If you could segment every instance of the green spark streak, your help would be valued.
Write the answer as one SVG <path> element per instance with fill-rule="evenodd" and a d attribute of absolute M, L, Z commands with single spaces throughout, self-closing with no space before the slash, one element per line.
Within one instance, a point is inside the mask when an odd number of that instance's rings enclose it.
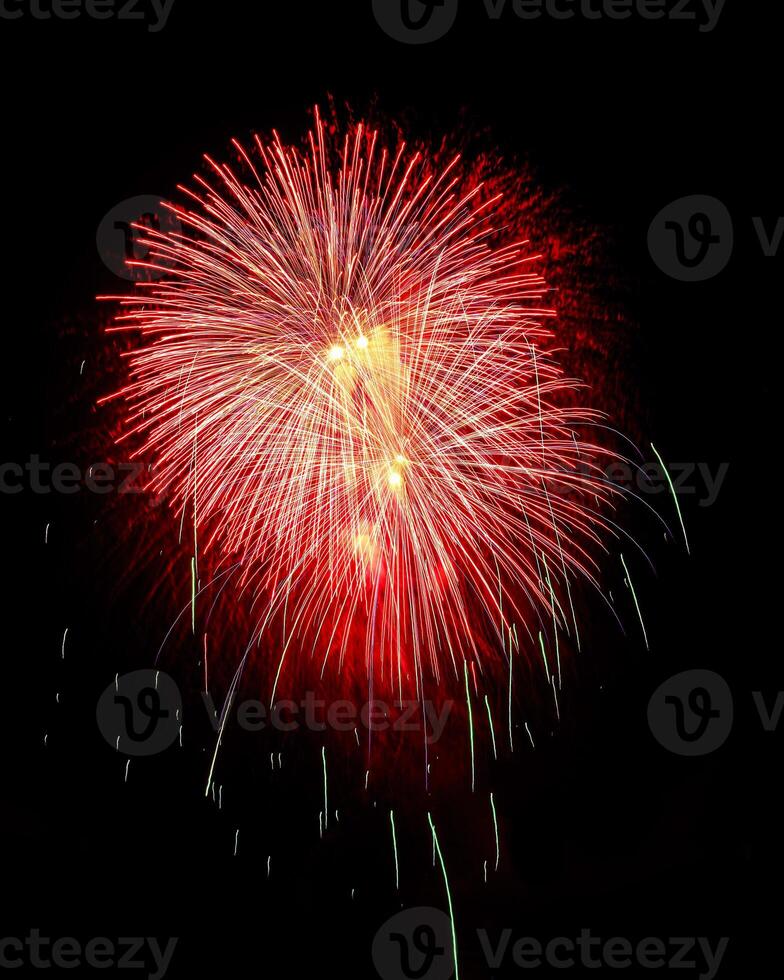
<path fill-rule="evenodd" d="M 471 784 L 473 793 L 475 786 L 475 767 L 474 744 L 473 719 L 472 708 L 471 702 L 467 667 L 467 663 L 464 659 L 464 672 L 466 693 L 468 714 L 470 738 L 471 762 Z"/>
<path fill-rule="evenodd" d="M 394 815 L 394 811 L 390 809 L 390 820 L 391 824 L 393 845 L 395 865 L 395 874 L 396 890 L 399 890 L 399 864 L 395 822 Z"/>
<path fill-rule="evenodd" d="M 450 917 L 453 947 L 454 975 L 454 980 L 459 980 L 459 973 L 457 939 L 451 893 L 447 874 L 445 864 L 438 839 L 436 829 L 430 813 L 428 811 L 428 820 L 431 828 L 434 846 L 439 858 L 445 885 Z"/>
<path fill-rule="evenodd" d="M 690 554 L 690 549 L 684 522 L 674 486 L 666 466 L 663 461 L 661 456 L 655 446 L 651 442 L 651 447 L 661 465 L 669 486 L 678 515 L 684 537 L 687 553 Z"/>
<path fill-rule="evenodd" d="M 500 844 L 498 827 L 497 814 L 493 794 L 491 791 L 490 796 L 490 800 L 493 819 L 496 845 L 496 859 L 495 870 L 498 871 L 500 860 Z"/>
<path fill-rule="evenodd" d="M 539 631 L 539 641 L 544 663 L 547 677 L 549 682 L 551 678 L 548 661 L 547 658 L 545 648 L 543 635 L 541 631 Z"/>
<path fill-rule="evenodd" d="M 494 759 L 497 759 L 496 741 L 495 737 L 493 721 L 489 700 L 486 694 L 484 698 L 488 716 L 492 742 L 493 753 Z"/>
<path fill-rule="evenodd" d="M 626 564 L 623 554 L 621 554 L 621 560 L 625 573 L 627 582 L 631 591 L 643 633 L 646 649 L 650 650 L 647 634 L 640 607 L 627 565 Z"/>
<path fill-rule="evenodd" d="M 322 757 L 324 777 L 324 824 L 325 830 L 328 825 L 328 790 L 327 775 L 326 752 L 325 747 L 322 747 Z"/>

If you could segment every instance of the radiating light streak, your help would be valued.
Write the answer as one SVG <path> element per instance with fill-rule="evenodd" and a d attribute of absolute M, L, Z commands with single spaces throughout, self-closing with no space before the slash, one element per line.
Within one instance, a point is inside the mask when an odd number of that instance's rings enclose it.
<path fill-rule="evenodd" d="M 196 607 L 197 585 L 197 577 L 196 560 L 195 556 L 191 558 L 191 592 L 192 596 L 191 601 L 191 622 L 193 635 L 196 635 Z"/>
<path fill-rule="evenodd" d="M 513 652 L 510 646 L 509 655 L 509 674 L 508 697 L 508 727 L 510 750 L 514 753 L 513 730 L 513 701 L 512 697 L 513 679 Z"/>
<path fill-rule="evenodd" d="M 690 548 L 683 518 L 676 491 L 668 470 L 661 456 L 655 446 L 651 442 L 651 447 L 657 458 L 661 466 L 667 480 L 676 509 L 680 523 L 687 551 L 690 555 Z"/>
<path fill-rule="evenodd" d="M 638 616 L 642 630 L 646 649 L 650 649 L 646 630 L 636 592 L 633 585 L 630 574 L 622 553 L 620 556 L 628 585 L 632 595 Z"/>
<path fill-rule="evenodd" d="M 464 660 L 465 689 L 466 693 L 467 713 L 469 730 L 470 742 L 471 774 L 471 788 L 473 793 L 475 787 L 475 752 L 474 741 L 473 716 L 468 676 L 467 664 Z"/>
<path fill-rule="evenodd" d="M 487 712 L 492 742 L 493 757 L 497 760 L 497 751 L 495 734 L 491 709 L 489 702 L 488 695 L 485 694 L 484 698 Z"/>

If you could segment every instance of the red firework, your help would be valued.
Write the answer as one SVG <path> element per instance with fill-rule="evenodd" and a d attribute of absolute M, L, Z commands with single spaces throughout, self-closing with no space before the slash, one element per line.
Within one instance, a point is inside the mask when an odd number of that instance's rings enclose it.
<path fill-rule="evenodd" d="M 579 404 L 580 384 L 566 377 L 554 359 L 543 284 L 527 242 L 505 240 L 502 198 L 477 179 L 459 156 L 442 166 L 440 155 L 384 146 L 378 133 L 359 123 L 337 144 L 318 117 L 305 150 L 257 138 L 249 151 L 235 142 L 236 167 L 208 161 L 212 179 L 197 177 L 187 205 L 169 205 L 182 231 L 142 230 L 157 281 L 139 283 L 136 294 L 123 298 L 115 330 L 133 331 L 142 339 L 129 354 L 130 381 L 119 393 L 128 403 L 125 437 L 140 437 L 139 453 L 154 460 L 154 490 L 169 497 L 177 520 L 193 528 L 194 617 L 202 556 L 254 599 L 255 627 L 247 649 L 268 639 L 272 701 L 286 662 L 315 662 L 323 675 L 364 677 L 401 697 L 418 696 L 448 675 L 458 682 L 505 663 L 533 616 L 577 637 L 571 582 L 596 579 L 595 553 L 608 528 L 602 516 L 615 493 L 605 476 L 609 452 L 585 436 L 600 414 Z M 560 667 L 533 643 L 553 686 Z"/>

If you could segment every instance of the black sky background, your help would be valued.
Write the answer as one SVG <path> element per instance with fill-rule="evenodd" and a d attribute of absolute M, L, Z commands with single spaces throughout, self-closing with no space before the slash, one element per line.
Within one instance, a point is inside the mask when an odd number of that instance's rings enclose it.
<path fill-rule="evenodd" d="M 457 23 L 444 40 L 419 47 L 400 45 L 381 32 L 368 4 L 222 3 L 178 0 L 161 33 L 123 22 L 0 20 L 0 72 L 4 92 L 2 137 L 3 368 L 2 461 L 26 461 L 32 452 L 56 461 L 90 411 L 72 397 L 73 367 L 98 294 L 118 287 L 95 251 L 95 228 L 114 203 L 137 194 L 168 194 L 198 166 L 202 151 L 220 157 L 230 139 L 275 128 L 296 139 L 306 126 L 310 106 L 327 98 L 414 118 L 424 135 L 470 125 L 487 130 L 505 155 L 524 155 L 612 233 L 614 249 L 633 287 L 641 362 L 628 383 L 643 392 L 650 435 L 670 460 L 731 464 L 718 501 L 711 509 L 684 502 L 693 555 L 661 545 L 654 556 L 658 573 L 642 582 L 652 637 L 650 656 L 623 644 L 598 651 L 572 708 L 577 718 L 532 760 L 517 792 L 508 782 L 507 870 L 494 888 L 463 893 L 459 907 L 466 976 L 489 976 L 476 956 L 475 928 L 512 928 L 521 935 L 575 935 L 585 926 L 598 935 L 732 937 L 721 975 L 769 975 L 781 961 L 775 883 L 780 880 L 780 735 L 762 733 L 750 692 L 781 689 L 775 565 L 779 468 L 772 381 L 778 373 L 779 289 L 783 257 L 764 258 L 751 219 L 762 215 L 770 228 L 780 213 L 780 21 L 764 6 L 728 0 L 716 30 L 705 34 L 689 23 L 622 21 L 490 22 L 480 5 L 462 1 Z M 94 727 L 94 699 L 144 630 L 130 598 L 102 604 L 87 537 L 92 510 L 81 501 L 22 494 L 2 497 L 3 623 L 0 935 L 25 935 L 34 926 L 53 936 L 181 936 L 170 976 L 318 975 L 373 977 L 369 943 L 380 924 L 403 904 L 443 905 L 439 879 L 413 871 L 399 899 L 385 881 L 351 902 L 351 874 L 385 872 L 384 836 L 373 826 L 356 829 L 357 856 L 311 841 L 292 857 L 299 830 L 293 815 L 285 865 L 268 886 L 261 842 L 241 861 L 232 857 L 233 824 L 200 801 L 202 769 L 171 752 L 153 760 L 131 787 Z M 704 759 L 678 759 L 655 744 L 645 723 L 648 698 L 660 680 L 690 667 L 710 667 L 725 675 L 736 697 L 737 725 L 726 746 Z M 651 219 L 669 200 L 696 193 L 716 195 L 735 219 L 736 251 L 721 276 L 702 284 L 683 284 L 661 274 L 648 255 L 645 236 Z M 58 660 L 63 627 L 70 624 L 79 640 L 67 674 Z M 460 866 L 459 837 L 454 837 L 451 862 Z M 54 693 L 67 689 L 67 704 L 59 711 Z M 51 520 L 56 532 L 44 547 L 44 526 Z"/>

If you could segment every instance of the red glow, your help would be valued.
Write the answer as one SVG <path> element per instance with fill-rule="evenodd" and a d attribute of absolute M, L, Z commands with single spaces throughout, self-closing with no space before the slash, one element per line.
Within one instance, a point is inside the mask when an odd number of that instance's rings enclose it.
<path fill-rule="evenodd" d="M 176 520 L 194 537 L 194 561 L 208 554 L 215 568 L 229 569 L 235 588 L 254 597 L 257 617 L 251 644 L 274 632 L 273 694 L 288 661 L 315 658 L 323 671 L 371 678 L 371 686 L 411 698 L 449 674 L 460 685 L 466 659 L 473 679 L 503 662 L 513 624 L 521 631 L 540 616 L 567 632 L 576 631 L 569 583 L 579 578 L 595 582 L 594 553 L 607 529 L 602 516 L 614 492 L 603 476 L 609 453 L 583 436 L 600 415 L 579 403 L 581 386 L 565 376 L 555 360 L 545 286 L 526 242 L 505 239 L 506 216 L 516 205 L 473 176 L 459 156 L 445 166 L 401 144 L 387 151 L 377 133 L 359 125 L 334 142 L 318 120 L 306 151 L 258 139 L 249 151 L 236 144 L 237 166 L 209 162 L 212 179 L 197 177 L 187 205 L 171 206 L 185 231 L 164 234 L 144 229 L 153 267 L 165 274 L 124 299 L 114 329 L 139 333 L 142 341 L 130 352 L 125 435 L 143 438 L 139 453 L 155 459 L 155 491 L 169 496 Z"/>

